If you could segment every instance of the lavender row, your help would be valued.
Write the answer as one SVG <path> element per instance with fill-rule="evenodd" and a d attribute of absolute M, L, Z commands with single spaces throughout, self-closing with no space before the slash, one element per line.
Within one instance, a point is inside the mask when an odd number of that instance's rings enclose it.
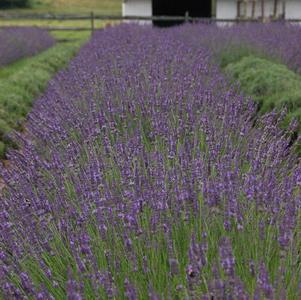
<path fill-rule="evenodd" d="M 55 42 L 53 37 L 50 36 L 48 32 L 41 29 L 28 27 L 12 27 L 0 30 L 0 66 L 6 65 L 24 57 L 31 56 L 36 54 L 54 45 Z"/>
<path fill-rule="evenodd" d="M 256 121 L 256 106 L 228 84 L 212 61 L 212 55 L 204 39 L 204 27 L 188 25 L 168 30 L 153 29 L 147 26 L 122 25 L 95 33 L 92 39 L 72 62 L 67 71 L 62 72 L 53 80 L 44 96 L 37 101 L 27 123 L 26 138 L 19 137 L 23 152 L 10 152 L 11 168 L 2 170 L 8 188 L 0 201 L 0 282 L 3 298 L 68 299 L 219 299 L 273 299 L 279 294 L 281 299 L 296 299 L 300 297 L 300 201 L 301 167 L 290 148 L 290 135 L 277 127 L 284 115 L 273 112 Z M 294 121 L 288 130 L 294 131 Z"/>
<path fill-rule="evenodd" d="M 233 27 L 232 32 L 232 36 L 236 36 L 238 39 L 242 38 L 242 42 L 246 42 L 250 45 L 258 46 L 266 53 L 271 55 L 286 64 L 292 69 L 298 73 L 301 73 L 301 55 L 300 51 L 301 35 L 301 30 L 299 25 L 291 25 L 279 23 L 270 23 L 263 26 L 259 24 L 255 24 L 247 26 L 237 26 Z"/>
<path fill-rule="evenodd" d="M 298 73 L 301 73 L 301 54 L 300 50 L 301 36 L 301 30 L 299 25 L 286 24 L 281 22 L 277 23 L 268 23 L 264 24 L 254 23 L 239 24 L 234 26 L 222 27 L 209 26 L 203 28 L 208 32 L 204 36 L 207 40 L 208 46 L 219 55 L 221 51 L 230 50 L 228 51 L 235 50 L 235 47 L 241 48 L 248 47 L 256 51 L 260 54 L 266 55 L 273 59 L 285 64 L 290 68 Z"/>

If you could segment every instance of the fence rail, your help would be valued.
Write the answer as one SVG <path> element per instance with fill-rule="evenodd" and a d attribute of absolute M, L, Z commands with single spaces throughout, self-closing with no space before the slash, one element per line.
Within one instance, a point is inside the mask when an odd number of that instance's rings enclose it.
<path fill-rule="evenodd" d="M 284 20 L 278 19 L 266 19 L 260 18 L 256 19 L 248 18 L 238 18 L 230 19 L 204 18 L 192 17 L 188 15 L 182 16 L 130 16 L 108 15 L 96 15 L 92 11 L 90 15 L 80 15 L 58 14 L 6 14 L 0 13 L 0 20 L 29 20 L 38 21 L 36 20 L 45 21 L 70 21 L 83 20 L 90 21 L 90 27 L 52 26 L 37 26 L 51 31 L 58 30 L 83 31 L 93 31 L 95 28 L 95 20 L 108 21 L 150 21 L 172 22 L 170 21 L 179 22 L 192 22 L 215 23 L 240 23 L 253 22 L 272 21 L 270 22 L 280 21 L 290 23 L 301 23 L 301 19 L 288 19 Z M 0 26 L 1 29 L 6 26 Z"/>

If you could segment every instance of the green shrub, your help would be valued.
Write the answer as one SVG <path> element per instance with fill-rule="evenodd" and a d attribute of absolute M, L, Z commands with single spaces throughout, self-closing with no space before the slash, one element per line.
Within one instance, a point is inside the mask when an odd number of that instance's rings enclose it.
<path fill-rule="evenodd" d="M 254 56 L 247 56 L 228 64 L 224 70 L 233 79 L 239 82 L 241 88 L 244 93 L 252 97 L 259 105 L 259 113 L 265 113 L 274 109 L 282 110 L 286 106 L 288 113 L 282 124 L 282 128 L 287 128 L 292 119 L 297 119 L 299 123 L 297 130 L 292 136 L 296 136 L 297 132 L 301 133 L 301 76 L 293 72 L 284 65 L 265 59 Z M 296 150 L 300 156 L 301 154 L 301 145 L 295 145 Z"/>
<path fill-rule="evenodd" d="M 215 60 L 219 65 L 222 69 L 223 69 L 228 66 L 228 65 L 239 61 L 243 58 L 249 56 L 255 56 L 260 58 L 264 58 L 268 60 L 272 60 L 273 61 L 278 62 L 277 58 L 275 57 L 268 57 L 264 52 L 259 49 L 245 45 L 240 45 L 230 44 L 232 45 L 225 46 L 221 49 L 218 48 L 213 50 Z"/>
<path fill-rule="evenodd" d="M 301 105 L 301 76 L 288 69 L 285 65 L 279 64 L 265 59 L 252 56 L 247 56 L 236 62 L 228 64 L 225 69 L 226 73 L 239 82 L 242 89 L 246 94 L 252 96 L 260 105 L 260 111 L 264 113 L 273 109 L 274 108 L 281 108 L 286 107 L 290 113 L 297 112 Z M 295 115 L 300 118 L 300 114 Z"/>

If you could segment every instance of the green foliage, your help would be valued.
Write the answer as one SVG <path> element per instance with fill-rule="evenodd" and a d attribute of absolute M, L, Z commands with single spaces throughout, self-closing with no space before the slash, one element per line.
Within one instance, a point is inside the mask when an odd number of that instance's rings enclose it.
<path fill-rule="evenodd" d="M 91 32 L 89 31 L 55 31 L 51 32 L 51 34 L 56 40 L 61 41 L 73 41 L 88 40 L 91 35 Z M 60 26 L 61 24 L 56 25 L 56 24 L 53 26 Z M 65 26 L 69 26 L 68 24 Z M 82 25 L 85 26 L 87 25 Z"/>
<path fill-rule="evenodd" d="M 226 73 L 230 75 L 234 79 L 239 82 L 241 88 L 244 93 L 252 97 L 259 105 L 259 109 L 260 113 L 265 113 L 274 109 L 281 110 L 286 107 L 288 113 L 282 124 L 282 128 L 287 128 L 290 123 L 293 119 L 297 119 L 299 123 L 297 131 L 301 132 L 301 76 L 288 69 L 285 65 L 252 55 L 246 56 L 238 59 L 239 56 L 234 54 L 232 57 L 225 54 L 228 63 L 224 69 Z M 301 149 L 300 145 L 296 145 L 297 152 L 301 155 Z"/>
<path fill-rule="evenodd" d="M 247 56 L 251 55 L 253 53 L 253 49 L 251 49 L 247 47 L 231 47 L 224 49 L 217 55 L 218 62 L 221 68 L 223 68 L 223 69 L 228 66 L 228 65 L 236 62 Z"/>
<path fill-rule="evenodd" d="M 233 44 L 226 46 L 224 45 L 222 49 L 218 48 L 217 49 L 213 49 L 215 59 L 221 68 L 223 69 L 229 65 L 230 64 L 235 63 L 239 61 L 243 58 L 249 56 L 257 56 L 255 57 L 271 60 L 277 62 L 277 59 L 268 56 L 262 51 L 253 47 L 246 45 L 241 45 L 239 46 L 235 44 Z"/>
<path fill-rule="evenodd" d="M 231 63 L 224 70 L 235 79 L 239 81 L 241 87 L 245 93 L 251 96 L 260 103 L 261 111 L 266 112 L 274 108 L 280 108 L 287 107 L 290 112 L 292 112 L 301 107 L 301 77 L 290 70 L 284 65 L 276 63 L 260 58 L 253 56 L 247 56 L 237 62 Z"/>
<path fill-rule="evenodd" d="M 74 43 L 69 43 L 59 44 L 36 56 L 31 58 L 27 58 L 7 67 L 0 69 L 0 148 L 0 156 L 3 157 L 7 146 L 13 145 L 7 135 L 14 129 L 20 130 L 21 126 L 20 125 L 31 108 L 33 100 L 46 88 L 48 82 L 57 71 L 66 65 L 79 48 L 81 44 L 81 41 Z"/>

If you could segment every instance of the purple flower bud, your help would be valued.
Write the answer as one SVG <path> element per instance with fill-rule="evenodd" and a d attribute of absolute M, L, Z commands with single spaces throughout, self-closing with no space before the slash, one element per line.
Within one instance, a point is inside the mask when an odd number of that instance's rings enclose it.
<path fill-rule="evenodd" d="M 131 284 L 130 283 L 128 280 L 129 279 L 126 279 L 124 285 L 125 283 L 125 296 L 126 296 L 128 300 L 134 300 L 138 299 L 135 287 Z"/>
<path fill-rule="evenodd" d="M 260 263 L 258 272 L 257 281 L 257 287 L 258 287 L 260 291 L 262 291 L 266 298 L 267 299 L 273 299 L 274 297 L 274 291 L 272 285 L 270 284 L 268 274 L 266 269 L 264 263 Z"/>
<path fill-rule="evenodd" d="M 152 287 L 151 285 L 149 288 L 149 290 L 148 295 L 150 300 L 159 300 L 161 299 L 157 294 Z"/>
<path fill-rule="evenodd" d="M 22 287 L 26 292 L 26 293 L 30 294 L 34 294 L 34 286 L 31 280 L 26 272 L 22 272 L 20 275 L 20 276 Z"/>
<path fill-rule="evenodd" d="M 230 240 L 226 237 L 224 237 L 221 239 L 219 251 L 220 257 L 220 261 L 223 269 L 226 275 L 231 276 L 229 277 L 234 277 L 235 269 L 235 259 L 232 253 L 232 249 Z"/>
<path fill-rule="evenodd" d="M 171 275 L 174 275 L 172 276 L 179 274 L 179 264 L 178 260 L 174 259 L 169 259 L 169 263 Z"/>

